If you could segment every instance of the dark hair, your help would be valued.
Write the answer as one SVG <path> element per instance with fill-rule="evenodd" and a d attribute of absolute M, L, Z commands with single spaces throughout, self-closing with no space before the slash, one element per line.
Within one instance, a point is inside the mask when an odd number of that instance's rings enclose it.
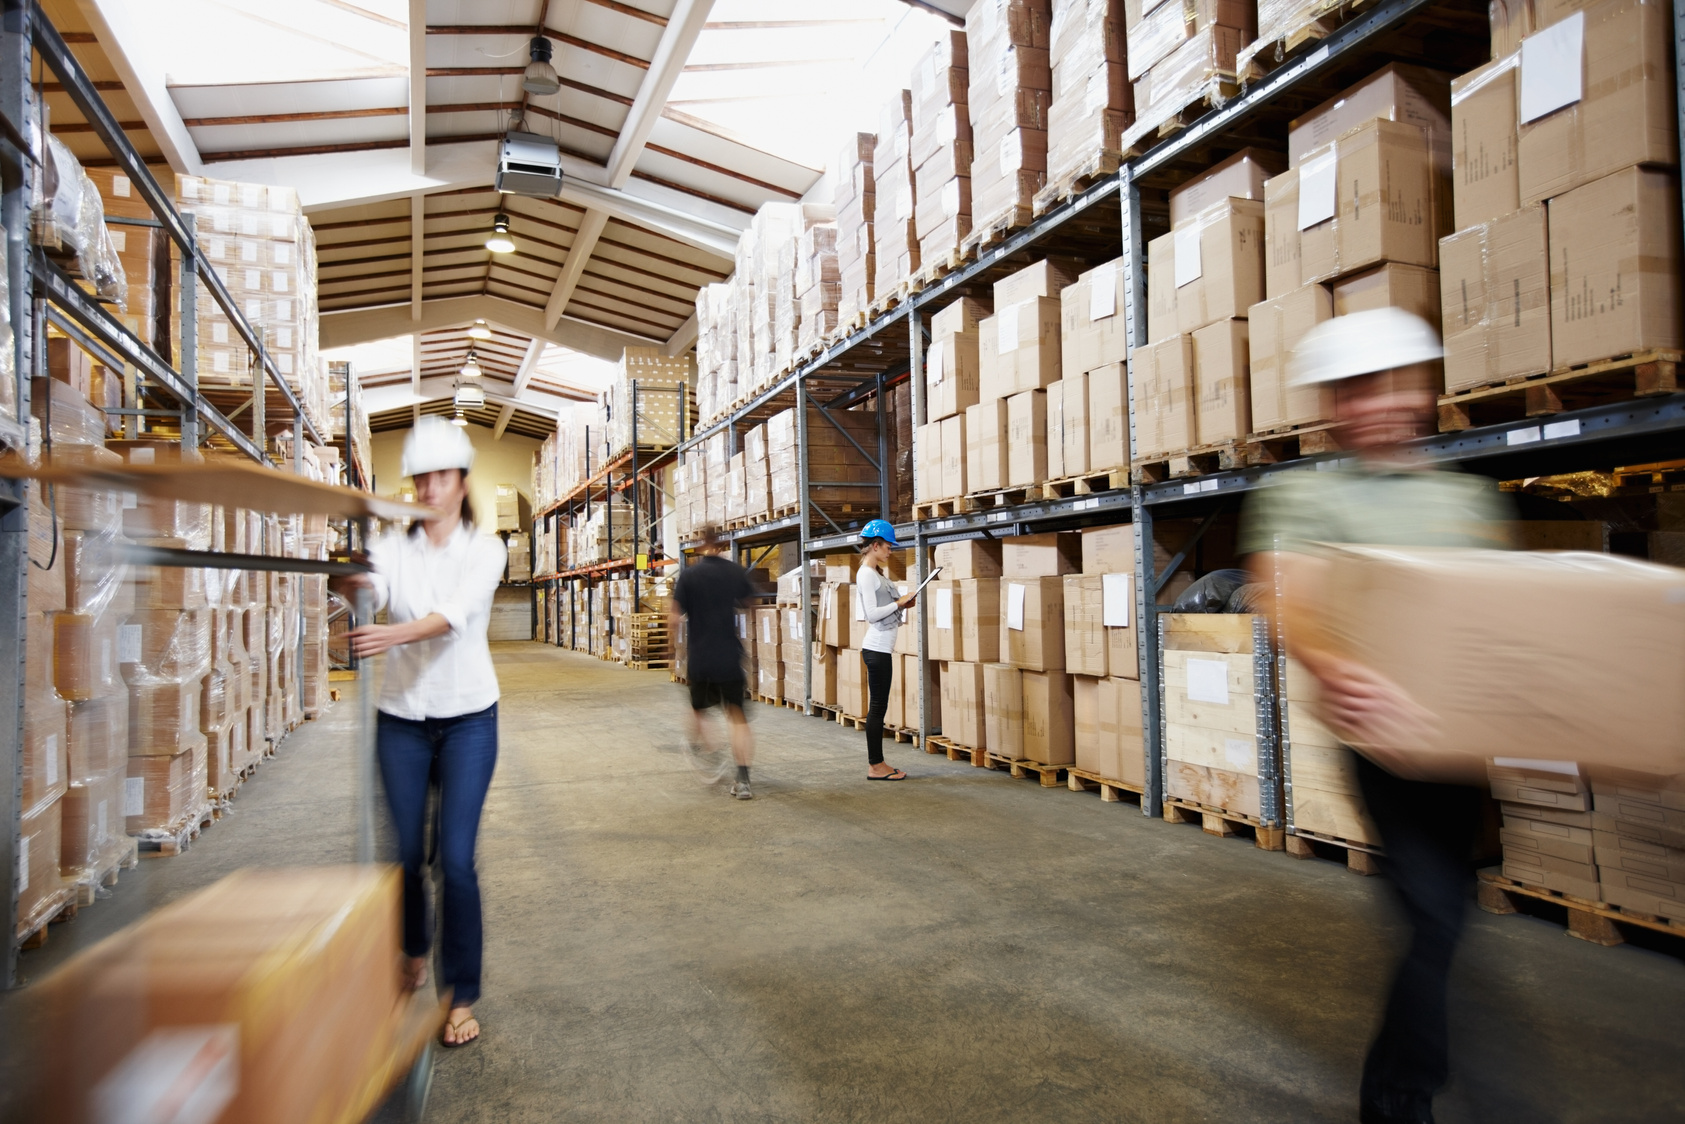
<path fill-rule="evenodd" d="M 471 527 L 475 525 L 477 521 L 469 495 L 465 489 L 460 505 L 459 516 L 463 524 Z M 407 530 L 408 535 L 414 535 L 421 529 L 423 520 L 412 520 Z M 465 482 L 469 474 L 468 469 L 459 469 L 460 478 Z"/>
<path fill-rule="evenodd" d="M 885 544 L 887 540 L 877 537 L 870 537 L 862 539 L 860 549 L 862 553 L 880 544 Z"/>

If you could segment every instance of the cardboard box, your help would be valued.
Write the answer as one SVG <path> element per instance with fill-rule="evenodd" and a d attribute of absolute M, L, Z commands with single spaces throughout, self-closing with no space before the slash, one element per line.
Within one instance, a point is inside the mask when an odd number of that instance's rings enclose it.
<path fill-rule="evenodd" d="M 967 408 L 965 412 L 967 447 L 967 480 L 972 491 L 989 491 L 1007 487 L 1007 438 L 1008 416 L 1006 399 L 992 399 Z"/>
<path fill-rule="evenodd" d="M 1003 577 L 1017 579 L 1051 576 L 1080 572 L 1082 557 L 1080 536 L 1074 532 L 1057 532 L 1011 537 L 1001 540 L 1001 573 Z"/>
<path fill-rule="evenodd" d="M 821 588 L 819 598 L 819 634 L 821 642 L 832 647 L 845 648 L 852 642 L 854 625 L 852 604 L 853 592 L 851 585 L 828 581 Z"/>
<path fill-rule="evenodd" d="M 1117 779 L 1141 788 L 1145 787 L 1145 773 L 1142 694 L 1140 682 L 1134 680 L 1110 677 L 1099 682 L 1099 708 L 1102 740 L 1116 745 L 1118 758 L 1118 772 L 1111 775 Z"/>
<path fill-rule="evenodd" d="M 1434 157 L 1422 132 L 1416 126 L 1384 120 L 1372 120 L 1309 153 L 1299 169 L 1298 212 L 1300 270 L 1303 281 L 1329 280 L 1385 262 L 1436 267 L 1438 238 L 1450 231 L 1441 228 L 1441 218 L 1449 226 L 1450 209 L 1436 210 Z"/>
<path fill-rule="evenodd" d="M 957 591 L 959 619 L 956 658 L 963 661 L 979 663 L 995 662 L 1001 658 L 1000 637 L 1000 579 L 964 579 L 959 582 Z"/>
<path fill-rule="evenodd" d="M 1354 275 L 1343 277 L 1332 286 L 1334 316 L 1386 307 L 1401 308 L 1421 317 L 1431 325 L 1437 325 L 1441 318 L 1440 281 L 1437 270 L 1409 265 L 1387 263 Z"/>
<path fill-rule="evenodd" d="M 950 338 L 963 333 L 978 333 L 982 320 L 991 315 L 991 308 L 986 303 L 970 297 L 962 297 L 931 315 L 930 328 L 933 340 Z"/>
<path fill-rule="evenodd" d="M 1188 449 L 1194 444 L 1195 410 L 1192 341 L 1192 335 L 1178 335 L 1159 343 L 1137 348 L 1133 354 L 1131 393 L 1136 407 L 1134 459 L 1153 459 Z"/>
<path fill-rule="evenodd" d="M 1547 372 L 1552 367 L 1549 274 L 1549 250 L 1545 207 L 1533 205 L 1459 232 L 1441 242 L 1439 279 L 1445 349 L 1444 374 L 1447 393 Z"/>
<path fill-rule="evenodd" d="M 1516 80 L 1520 54 L 1512 52 L 1450 82 L 1452 136 L 1454 228 L 1459 231 L 1509 215 L 1521 207 L 1517 150 Z"/>
<path fill-rule="evenodd" d="M 1048 479 L 1047 416 L 1047 392 L 1043 390 L 1028 390 L 1007 399 L 1008 434 L 1007 439 L 1007 486 L 1014 487 L 1037 484 Z"/>
<path fill-rule="evenodd" d="M 1295 291 L 1303 285 L 1299 220 L 1299 174 L 1296 168 L 1267 180 L 1264 193 L 1265 215 L 1265 293 L 1267 299 L 1276 299 Z"/>
<path fill-rule="evenodd" d="M 904 725 L 913 729 L 921 729 L 921 696 L 928 711 L 927 719 L 929 727 L 933 732 L 942 728 L 942 716 L 941 697 L 935 669 L 931 667 L 931 677 L 928 691 L 924 690 L 925 682 L 924 669 L 932 665 L 920 663 L 916 653 L 901 656 L 896 676 L 902 685 Z"/>
<path fill-rule="evenodd" d="M 1126 361 L 1128 352 L 1122 263 L 1120 259 L 1096 267 L 1080 275 L 1076 282 L 1061 291 L 1061 364 L 1063 376 L 1068 379 L 1106 365 Z"/>
<path fill-rule="evenodd" d="M 1189 334 L 1210 323 L 1245 316 L 1250 306 L 1264 299 L 1264 203 L 1257 200 L 1231 198 L 1218 201 L 1205 211 L 1184 220 L 1173 229 L 1170 249 L 1176 286 L 1176 331 Z"/>
<path fill-rule="evenodd" d="M 1076 675 L 1102 677 L 1108 674 L 1107 667 L 1108 644 L 1103 621 L 1103 575 L 1068 575 L 1063 578 L 1065 595 L 1063 600 L 1065 665 L 1067 671 Z"/>
<path fill-rule="evenodd" d="M 1685 339 L 1680 313 L 1681 285 L 1679 182 L 1676 173 L 1630 167 L 1551 199 L 1548 205 L 1550 255 L 1551 343 L 1553 369 L 1651 348 L 1679 348 Z"/>
<path fill-rule="evenodd" d="M 1597 830 L 1590 833 L 1596 864 L 1607 869 L 1616 869 L 1676 882 L 1685 882 L 1685 851 L 1610 832 Z"/>
<path fill-rule="evenodd" d="M 844 714 L 855 717 L 863 717 L 868 709 L 869 697 L 867 677 L 861 650 L 856 648 L 839 648 L 837 652 L 836 669 L 837 698 L 836 705 Z"/>
<path fill-rule="evenodd" d="M 944 580 L 999 577 L 1001 573 L 1002 549 L 1000 541 L 991 539 L 971 539 L 937 544 L 933 549 L 933 565 L 943 568 Z"/>
<path fill-rule="evenodd" d="M 1285 170 L 1286 160 L 1278 153 L 1247 147 L 1235 153 L 1205 172 L 1169 192 L 1170 222 L 1174 226 L 1229 197 L 1261 201 L 1264 197 L 1264 185 L 1267 180 Z"/>
<path fill-rule="evenodd" d="M 1009 397 L 1014 394 L 1048 386 L 1061 376 L 1061 306 L 1058 298 L 1035 297 L 1021 303 L 997 306 L 996 315 L 984 321 L 980 327 L 979 360 L 979 400 Z"/>
<path fill-rule="evenodd" d="M 838 648 L 818 644 L 813 648 L 810 689 L 813 702 L 821 705 L 836 706 L 838 696 Z"/>
<path fill-rule="evenodd" d="M 993 288 L 994 301 L 997 312 L 1005 306 L 1016 304 L 1035 298 L 1052 298 L 1057 300 L 1063 290 L 1075 282 L 1081 271 L 1080 264 L 1072 260 L 1060 258 L 1047 258 L 1024 268 L 996 282 Z"/>
<path fill-rule="evenodd" d="M 942 665 L 940 669 L 944 736 L 960 745 L 981 749 L 987 748 L 985 712 L 984 664 L 956 661 Z"/>
<path fill-rule="evenodd" d="M 964 415 L 956 415 L 942 419 L 938 424 L 941 455 L 940 462 L 940 481 L 936 498 L 952 498 L 968 494 L 968 460 Z"/>
<path fill-rule="evenodd" d="M 1148 241 L 1146 263 L 1148 277 L 1147 295 L 1148 305 L 1148 342 L 1154 344 L 1177 335 L 1177 302 L 1178 288 L 1175 282 L 1175 233 L 1170 232 Z"/>
<path fill-rule="evenodd" d="M 1674 919 L 1685 916 L 1685 883 L 1661 879 L 1630 871 L 1613 868 L 1599 867 L 1601 898 L 1606 903 L 1654 915 Z"/>
<path fill-rule="evenodd" d="M 1310 329 L 1333 315 L 1333 300 L 1327 287 L 1315 282 L 1252 307 L 1248 321 L 1251 424 L 1255 433 L 1323 422 L 1333 417 L 1333 391 L 1327 386 L 1294 387 L 1289 380 L 1288 361 L 1293 349 Z"/>
<path fill-rule="evenodd" d="M 1024 673 L 1021 669 L 1003 664 L 992 663 L 984 665 L 984 743 L 990 752 L 1011 759 L 1021 759 L 1024 755 Z"/>
<path fill-rule="evenodd" d="M 1041 671 L 1063 669 L 1065 665 L 1064 608 L 1064 588 L 1062 577 L 1004 578 L 1000 584 L 1000 661 L 1028 670 Z"/>
<path fill-rule="evenodd" d="M 1197 417 L 1195 428 L 1196 444 L 1208 444 L 1239 439 L 1251 432 L 1248 324 L 1243 318 L 1212 323 L 1193 332 L 1194 374 Z"/>
<path fill-rule="evenodd" d="M 1602 766 L 1665 775 L 1685 772 L 1685 693 L 1675 689 L 1685 671 L 1685 572 L 1610 555 L 1340 546 L 1327 549 L 1331 564 L 1322 599 L 1323 622 L 1339 652 L 1361 660 L 1386 676 L 1437 717 L 1437 730 L 1399 748 L 1446 772 L 1483 766 L 1489 756 L 1578 762 L 1590 774 Z M 1634 650 L 1646 653 L 1643 662 L 1622 657 Z"/>
<path fill-rule="evenodd" d="M 927 418 L 936 421 L 959 414 L 979 400 L 980 372 L 979 334 L 976 330 L 930 340 L 926 354 Z"/>
<path fill-rule="evenodd" d="M 1084 373 L 1065 377 L 1049 389 L 1049 443 L 1050 477 L 1054 479 L 1088 474 L 1093 470 L 1090 449 L 1091 421 L 1089 413 L 1088 376 Z M 1060 453 L 1058 471 L 1054 473 L 1052 464 L 1054 443 L 1057 437 Z M 1056 398 L 1060 404 L 1056 426 L 1051 404 Z"/>
<path fill-rule="evenodd" d="M 1531 33 L 1536 28 L 1534 0 L 1491 0 L 1488 7 L 1492 57 L 1496 59 L 1513 53 L 1519 49 L 1522 38 Z"/>
<path fill-rule="evenodd" d="M 1507 767 L 1501 764 L 1489 764 L 1488 773 L 1491 791 L 1494 799 L 1518 804 L 1533 805 L 1576 811 L 1590 811 L 1591 797 L 1589 788 L 1578 774 L 1558 772 L 1545 768 L 1531 768 L 1523 766 Z"/>
<path fill-rule="evenodd" d="M 1074 763 L 1077 769 L 1107 777 L 1115 777 L 1118 766 L 1116 746 L 1102 741 L 1100 729 L 1099 696 L 1100 679 L 1086 674 L 1072 674 L 1071 679 L 1074 744 Z"/>
<path fill-rule="evenodd" d="M 960 617 L 957 581 L 936 580 L 930 583 L 927 590 L 931 613 L 927 629 L 927 650 L 930 658 L 940 661 L 957 660 Z"/>
<path fill-rule="evenodd" d="M 914 500 L 920 502 L 946 497 L 946 493 L 942 492 L 943 448 L 941 422 L 931 422 L 915 429 L 914 474 Z"/>
<path fill-rule="evenodd" d="M 1685 811 L 1685 777 L 1661 777 L 1642 774 L 1622 774 L 1605 771 L 1592 779 L 1591 784 L 1594 794 L 1626 801 L 1637 801 Z"/>
<path fill-rule="evenodd" d="M 1519 116 L 1518 153 L 1520 200 L 1525 204 L 1554 198 L 1636 164 L 1678 165 L 1678 139 L 1673 70 L 1668 42 L 1673 29 L 1668 7 L 1639 0 L 1605 0 L 1530 36 L 1523 44 L 1517 83 Z M 1576 87 L 1583 97 L 1563 107 L 1550 109 Z M 1561 70 L 1562 55 L 1576 60 Z"/>
<path fill-rule="evenodd" d="M 1127 412 L 1127 365 L 1120 362 L 1095 369 L 1087 373 L 1089 471 L 1093 473 L 1108 472 L 1126 467 L 1130 461 L 1129 430 Z"/>
<path fill-rule="evenodd" d="M 1088 528 L 1081 531 L 1081 574 L 1133 573 L 1135 552 L 1134 541 L 1134 528 L 1131 523 L 1107 527 Z"/>
<path fill-rule="evenodd" d="M 1046 764 L 1073 763 L 1075 755 L 1073 702 L 1071 677 L 1062 671 L 1025 671 L 1022 677 L 1023 711 L 1023 757 Z"/>

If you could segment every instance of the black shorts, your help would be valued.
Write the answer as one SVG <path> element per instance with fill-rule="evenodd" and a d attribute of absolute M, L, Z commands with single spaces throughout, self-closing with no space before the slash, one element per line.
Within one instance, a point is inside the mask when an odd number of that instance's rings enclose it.
<path fill-rule="evenodd" d="M 709 681 L 692 679 L 689 684 L 692 710 L 701 711 L 717 706 L 742 710 L 747 696 L 747 684 L 745 679 L 740 678 L 727 681 Z"/>

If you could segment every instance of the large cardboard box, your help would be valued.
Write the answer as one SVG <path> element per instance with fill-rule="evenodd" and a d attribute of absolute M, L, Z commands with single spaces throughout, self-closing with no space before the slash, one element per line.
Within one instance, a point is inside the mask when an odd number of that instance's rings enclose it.
<path fill-rule="evenodd" d="M 868 709 L 869 695 L 867 678 L 861 650 L 856 648 L 838 648 L 837 653 L 836 670 L 837 706 L 845 715 L 863 717 Z"/>
<path fill-rule="evenodd" d="M 1099 679 L 1087 674 L 1071 674 L 1074 741 L 1074 765 L 1079 769 L 1102 776 L 1113 777 L 1117 768 L 1116 745 L 1102 742 L 1100 730 L 1099 695 Z"/>
<path fill-rule="evenodd" d="M 1132 360 L 1131 391 L 1136 413 L 1134 459 L 1152 459 L 1189 449 L 1194 443 L 1195 411 L 1192 335 L 1176 335 L 1164 341 L 1135 349 Z"/>
<path fill-rule="evenodd" d="M 943 580 L 999 577 L 1001 573 L 1002 551 L 1000 540 L 991 539 L 972 539 L 938 544 L 933 549 L 933 563 L 943 569 Z"/>
<path fill-rule="evenodd" d="M 1175 233 L 1169 232 L 1148 241 L 1146 261 L 1148 276 L 1147 295 L 1148 343 L 1157 343 L 1177 334 L 1177 288 L 1175 273 Z"/>
<path fill-rule="evenodd" d="M 1506 216 L 1521 207 L 1517 149 L 1516 79 L 1520 54 L 1512 52 L 1450 82 L 1453 154 L 1455 230 L 1462 230 Z"/>
<path fill-rule="evenodd" d="M 1061 364 L 1064 377 L 1069 378 L 1106 365 L 1126 361 L 1128 351 L 1122 265 L 1121 259 L 1103 264 L 1080 275 L 1076 282 L 1061 291 Z"/>
<path fill-rule="evenodd" d="M 1207 325 L 1193 333 L 1197 419 L 1195 427 L 1196 443 L 1205 444 L 1238 440 L 1251 431 L 1250 404 L 1248 322 L 1243 319 L 1230 319 Z"/>
<path fill-rule="evenodd" d="M 1552 369 L 1548 238 L 1545 206 L 1535 204 L 1458 232 L 1441 241 L 1439 276 L 1445 353 L 1444 372 L 1447 393 L 1541 373 Z"/>
<path fill-rule="evenodd" d="M 1323 624 L 1337 650 L 1374 667 L 1434 715 L 1434 723 L 1398 747 L 1438 772 L 1482 774 L 1489 756 L 1576 762 L 1593 777 L 1601 766 L 1665 775 L 1685 773 L 1685 693 L 1676 688 L 1685 672 L 1685 572 L 1608 554 L 1329 547 L 1330 567 L 1322 601 Z"/>
<path fill-rule="evenodd" d="M 1046 764 L 1072 763 L 1075 755 L 1073 702 L 1071 676 L 1062 671 L 1026 671 L 1022 674 L 1023 714 L 1023 757 Z"/>
<path fill-rule="evenodd" d="M 982 663 L 1000 660 L 1000 579 L 964 579 L 959 582 L 957 589 L 959 617 L 956 657 L 964 661 Z"/>
<path fill-rule="evenodd" d="M 829 706 L 837 705 L 838 693 L 838 648 L 821 644 L 813 647 L 810 690 L 814 704 Z"/>
<path fill-rule="evenodd" d="M 992 399 L 967 408 L 965 412 L 965 423 L 967 466 L 967 482 L 973 492 L 996 490 L 1006 487 L 1008 442 L 1007 437 L 1008 418 L 1007 403 L 1004 399 Z"/>
<path fill-rule="evenodd" d="M 930 617 L 927 632 L 927 652 L 933 660 L 948 661 L 957 659 L 960 616 L 957 581 L 938 580 L 931 582 L 927 588 L 930 610 Z"/>
<path fill-rule="evenodd" d="M 984 665 L 984 739 L 989 752 L 1011 759 L 1021 759 L 1024 755 L 1024 673 L 1021 669 L 1005 664 L 992 663 Z"/>
<path fill-rule="evenodd" d="M 979 400 L 1009 397 L 1024 391 L 1045 388 L 1061 376 L 1061 305 L 1058 297 L 1031 297 L 1016 304 L 998 305 L 995 315 L 980 324 L 979 361 Z"/>
<path fill-rule="evenodd" d="M 1018 487 L 1037 484 L 1048 479 L 1047 394 L 1046 390 L 1026 390 L 1007 399 L 1008 438 L 1006 487 Z"/>
<path fill-rule="evenodd" d="M 1603 0 L 1533 33 L 1522 45 L 1517 86 L 1519 115 L 1518 152 L 1521 203 L 1531 203 L 1554 198 L 1635 164 L 1678 165 L 1678 129 L 1674 71 L 1668 43 L 1672 35 L 1671 8 L 1642 0 Z M 1566 105 L 1559 104 L 1578 90 L 1582 96 Z M 1580 5 L 1563 2 L 1556 6 L 1567 12 Z"/>
<path fill-rule="evenodd" d="M 955 661 L 943 665 L 940 670 L 942 690 L 942 727 L 944 736 L 957 744 L 980 749 L 987 748 L 985 713 L 984 664 Z"/>
<path fill-rule="evenodd" d="M 1449 230 L 1450 209 L 1436 210 L 1434 157 L 1421 130 L 1412 125 L 1373 119 L 1308 154 L 1299 168 L 1297 219 L 1301 280 L 1329 280 L 1385 262 L 1436 267 L 1438 239 Z"/>
<path fill-rule="evenodd" d="M 1264 204 L 1258 200 L 1226 198 L 1177 225 L 1172 231 L 1171 252 L 1176 290 L 1176 331 L 1187 334 L 1217 321 L 1245 316 L 1248 308 L 1264 298 Z"/>
<path fill-rule="evenodd" d="M 1360 273 L 1344 277 L 1333 284 L 1333 311 L 1336 316 L 1386 307 L 1400 308 L 1413 313 L 1431 324 L 1439 324 L 1441 311 L 1440 281 L 1436 270 L 1412 265 L 1387 263 Z"/>
<path fill-rule="evenodd" d="M 851 585 L 828 581 L 821 588 L 818 607 L 820 640 L 823 644 L 839 648 L 847 647 L 852 641 L 854 626 L 852 602 L 853 590 Z"/>
<path fill-rule="evenodd" d="M 1286 162 L 1279 153 L 1248 147 L 1235 153 L 1203 173 L 1169 192 L 1170 221 L 1173 226 L 1231 197 L 1250 200 L 1263 200 L 1265 181 L 1285 170 Z"/>
<path fill-rule="evenodd" d="M 1299 221 L 1299 171 L 1291 169 L 1266 181 L 1264 194 L 1265 212 L 1265 293 L 1267 299 L 1276 299 L 1299 289 L 1304 284 Z"/>
<path fill-rule="evenodd" d="M 1081 539 L 1075 532 L 1054 532 L 1011 537 L 1001 540 L 1001 575 L 1006 578 L 1021 579 L 1080 572 L 1082 562 Z"/>
<path fill-rule="evenodd" d="M 931 667 L 931 677 L 928 691 L 924 690 L 924 669 L 932 665 L 921 663 L 915 652 L 899 657 L 896 676 L 902 687 L 904 726 L 919 730 L 921 719 L 921 696 L 927 710 L 929 727 L 933 732 L 942 728 L 941 694 L 935 668 Z"/>
<path fill-rule="evenodd" d="M 1110 677 L 1099 682 L 1099 708 L 1102 739 L 1116 745 L 1118 757 L 1118 772 L 1111 776 L 1140 788 L 1145 786 L 1145 772 L 1143 722 L 1143 703 L 1141 685 L 1137 680 Z"/>
<path fill-rule="evenodd" d="M 1054 478 L 1083 475 L 1091 471 L 1090 445 L 1091 421 L 1089 414 L 1088 377 L 1086 373 L 1067 376 L 1049 389 L 1050 401 L 1057 395 L 1060 403 L 1058 430 L 1060 449 L 1060 464 L 1057 472 L 1053 472 L 1050 462 L 1050 475 Z M 1050 408 L 1049 425 L 1049 454 L 1051 463 L 1053 453 L 1054 429 L 1052 413 Z"/>
<path fill-rule="evenodd" d="M 927 417 L 934 422 L 957 414 L 979 401 L 980 335 L 974 330 L 931 339 L 926 355 Z"/>
<path fill-rule="evenodd" d="M 1065 665 L 1064 610 L 1064 586 L 1062 577 L 1004 578 L 1000 584 L 1000 652 L 1002 661 L 1027 670 L 1043 671 L 1064 669 Z"/>
<path fill-rule="evenodd" d="M 1103 624 L 1102 575 L 1066 575 L 1064 579 L 1064 637 L 1066 670 L 1075 675 L 1100 677 L 1107 674 L 1107 639 Z"/>
<path fill-rule="evenodd" d="M 1134 528 L 1132 524 L 1121 524 L 1114 526 L 1083 529 L 1081 533 L 1081 572 L 1086 575 L 1114 573 L 1132 573 L 1134 564 Z"/>
<path fill-rule="evenodd" d="M 1294 387 L 1290 381 L 1288 362 L 1293 349 L 1310 329 L 1333 315 L 1331 294 L 1326 286 L 1314 282 L 1252 307 L 1248 321 L 1251 422 L 1254 432 L 1266 432 L 1325 421 L 1333 418 L 1333 391 L 1327 386 Z"/>
<path fill-rule="evenodd" d="M 938 423 L 941 454 L 938 497 L 946 499 L 966 495 L 968 491 L 968 460 L 965 427 L 965 418 L 963 414 L 944 418 Z"/>
<path fill-rule="evenodd" d="M 1676 173 L 1632 167 L 1550 199 L 1548 206 L 1550 269 L 1552 367 L 1558 368 L 1651 348 L 1679 348 L 1685 339 L 1685 327 L 1681 323 L 1681 282 L 1679 181 Z"/>
<path fill-rule="evenodd" d="M 1003 306 L 1015 304 L 1034 298 L 1058 298 L 1063 290 L 1075 282 L 1081 271 L 1081 265 L 1074 260 L 1054 257 L 1036 262 L 994 283 L 993 294 L 997 313 Z"/>
<path fill-rule="evenodd" d="M 1090 472 L 1108 472 L 1126 466 L 1130 461 L 1129 432 L 1127 409 L 1127 368 L 1125 363 L 1119 362 L 1095 369 L 1087 373 L 1089 432 L 1088 436 Z"/>

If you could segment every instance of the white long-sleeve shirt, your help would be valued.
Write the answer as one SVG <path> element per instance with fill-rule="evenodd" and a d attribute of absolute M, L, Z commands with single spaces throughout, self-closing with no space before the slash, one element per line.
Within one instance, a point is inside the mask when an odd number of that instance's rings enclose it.
<path fill-rule="evenodd" d="M 872 567 L 861 565 L 857 572 L 855 586 L 867 627 L 866 634 L 861 644 L 862 649 L 881 652 L 892 652 L 902 617 L 897 601 L 901 595 L 893 584 Z"/>
<path fill-rule="evenodd" d="M 438 612 L 451 626 L 446 634 L 388 649 L 379 709 L 400 718 L 416 720 L 453 717 L 482 711 L 497 701 L 500 693 L 486 638 L 494 595 L 506 566 L 506 548 L 498 537 L 478 533 L 466 523 L 441 547 L 434 547 L 423 528 L 412 534 L 393 530 L 373 542 L 369 553 L 377 608 L 386 607 L 391 624 L 408 623 Z"/>

